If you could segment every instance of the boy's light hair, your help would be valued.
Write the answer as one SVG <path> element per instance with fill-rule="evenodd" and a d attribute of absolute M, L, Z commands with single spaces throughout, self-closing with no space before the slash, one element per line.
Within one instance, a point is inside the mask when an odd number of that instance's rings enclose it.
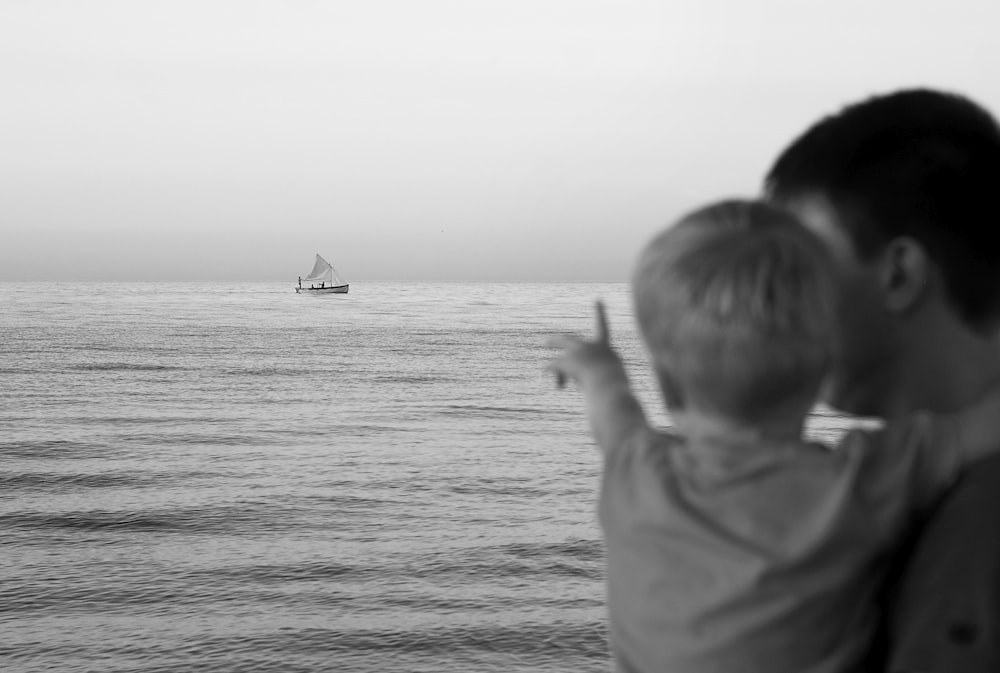
<path fill-rule="evenodd" d="M 641 253 L 633 275 L 633 294 L 638 321 L 668 405 L 678 410 L 690 405 L 704 412 L 712 412 L 744 421 L 760 420 L 787 402 L 806 401 L 815 396 L 833 355 L 837 299 L 837 287 L 832 259 L 822 243 L 787 212 L 761 202 L 731 200 L 692 212 L 654 238 Z"/>

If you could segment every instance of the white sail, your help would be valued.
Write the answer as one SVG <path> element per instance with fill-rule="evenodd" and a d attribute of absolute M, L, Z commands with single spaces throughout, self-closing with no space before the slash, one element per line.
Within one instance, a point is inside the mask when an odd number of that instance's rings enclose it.
<path fill-rule="evenodd" d="M 313 268 L 307 276 L 302 278 L 302 282 L 317 283 L 324 283 L 327 287 L 336 286 L 347 285 L 347 281 L 337 273 L 333 266 L 317 253 Z"/>
<path fill-rule="evenodd" d="M 331 266 L 330 270 L 332 277 L 332 281 L 334 286 L 343 286 L 348 284 L 347 280 L 340 276 L 336 269 Z"/>

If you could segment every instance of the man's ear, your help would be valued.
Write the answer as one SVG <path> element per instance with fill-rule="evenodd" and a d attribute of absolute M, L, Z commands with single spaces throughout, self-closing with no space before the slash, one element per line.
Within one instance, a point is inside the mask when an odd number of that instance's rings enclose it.
<path fill-rule="evenodd" d="M 885 307 L 892 313 L 905 313 L 918 306 L 928 293 L 932 272 L 930 260 L 923 245 L 914 239 L 906 237 L 900 237 L 889 242 L 882 256 L 880 279 L 885 299 Z"/>

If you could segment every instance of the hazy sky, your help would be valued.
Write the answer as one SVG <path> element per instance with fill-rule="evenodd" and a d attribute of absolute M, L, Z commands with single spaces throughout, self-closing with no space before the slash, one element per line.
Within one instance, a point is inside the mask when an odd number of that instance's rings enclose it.
<path fill-rule="evenodd" d="M 353 283 L 367 279 L 514 280 L 624 280 L 639 245 L 683 210 L 721 196 L 754 194 L 774 154 L 819 116 L 869 94 L 920 84 L 960 91 L 999 113 L 1000 2 L 903 0 L 657 0 L 272 0 L 0 0 L 0 279 L 99 280 L 216 279 L 290 281 L 310 269 L 314 252 L 322 253 Z"/>

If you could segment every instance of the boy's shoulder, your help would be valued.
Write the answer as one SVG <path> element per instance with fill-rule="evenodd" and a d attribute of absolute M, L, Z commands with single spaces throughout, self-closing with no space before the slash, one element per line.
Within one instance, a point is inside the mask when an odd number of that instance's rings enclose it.
<path fill-rule="evenodd" d="M 606 454 L 606 462 L 631 462 L 647 460 L 662 461 L 669 453 L 682 449 L 684 442 L 683 438 L 671 428 L 663 429 L 647 425 L 637 428 Z"/>
<path fill-rule="evenodd" d="M 786 469 L 801 470 L 812 465 L 843 461 L 843 456 L 825 444 L 809 441 L 761 442 L 744 440 L 708 439 L 686 435 L 672 427 L 660 429 L 650 427 L 634 434 L 608 457 L 609 468 L 623 470 L 649 470 L 655 473 L 669 473 L 680 479 L 687 478 L 731 481 L 741 479 L 758 479 L 764 472 L 773 477 Z"/>

